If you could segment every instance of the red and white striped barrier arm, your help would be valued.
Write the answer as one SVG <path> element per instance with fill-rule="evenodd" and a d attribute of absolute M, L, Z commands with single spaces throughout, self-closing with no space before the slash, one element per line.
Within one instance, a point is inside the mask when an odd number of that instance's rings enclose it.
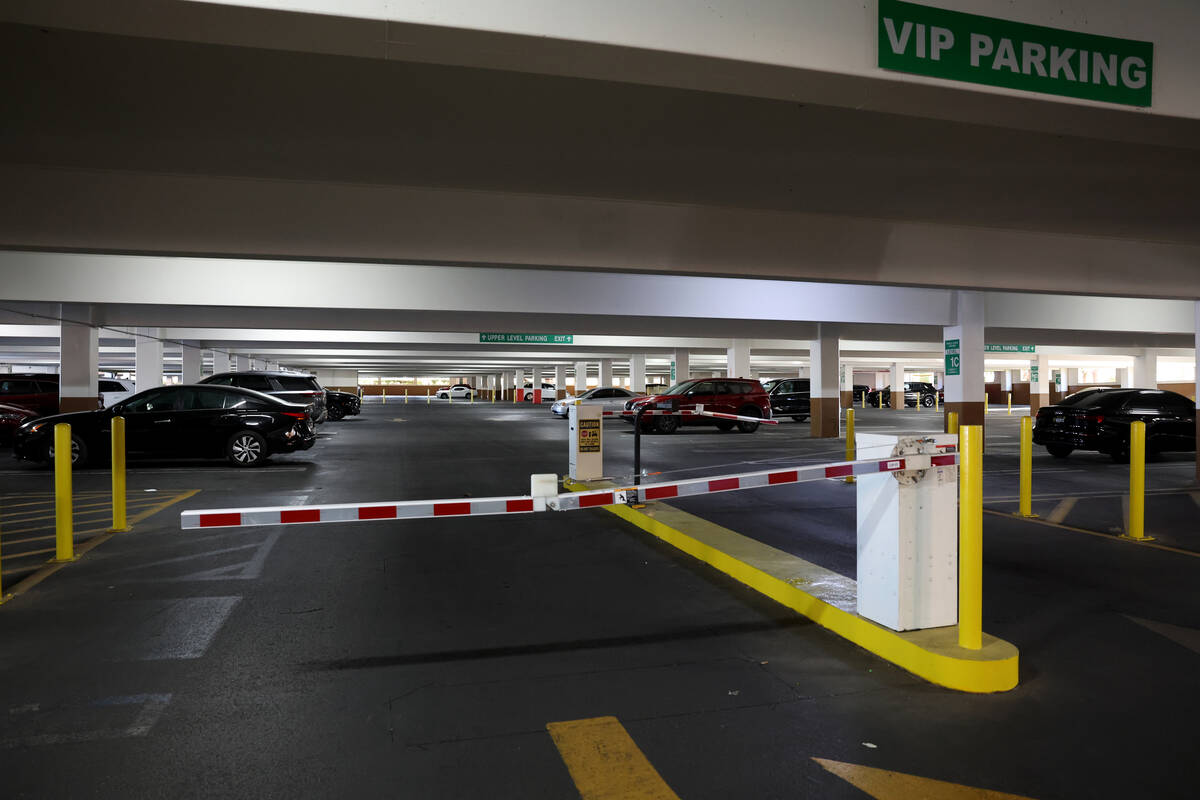
<path fill-rule="evenodd" d="M 937 466 L 952 466 L 958 463 L 958 453 L 946 453 L 938 455 L 919 455 L 818 465 L 785 468 L 672 482 L 562 494 L 550 499 L 548 505 L 551 509 L 559 511 L 651 500 L 659 500 L 835 478 L 911 470 L 927 469 Z"/>
<path fill-rule="evenodd" d="M 681 416 L 685 417 L 700 416 L 754 422 L 765 424 L 779 425 L 779 421 L 777 420 L 707 411 L 686 409 L 676 411 L 661 409 L 653 409 L 641 412 L 642 417 L 657 416 Z M 636 416 L 637 412 L 633 410 L 623 410 L 621 411 L 602 411 L 601 415 L 606 418 L 611 417 L 631 418 Z"/>
<path fill-rule="evenodd" d="M 199 510 L 181 511 L 181 528 L 187 529 L 304 523 L 343 522 L 456 516 L 531 513 L 547 510 L 547 499 L 525 496 L 370 503 Z"/>
<path fill-rule="evenodd" d="M 185 529 L 384 520 L 533 513 L 548 510 L 563 511 L 640 501 L 676 498 L 849 476 L 923 469 L 958 464 L 958 454 L 953 452 L 936 455 L 920 455 L 795 467 L 628 487 L 556 494 L 542 497 L 521 496 L 322 505 L 189 510 L 181 512 L 181 528 Z M 938 449 L 954 447 L 946 444 Z"/>

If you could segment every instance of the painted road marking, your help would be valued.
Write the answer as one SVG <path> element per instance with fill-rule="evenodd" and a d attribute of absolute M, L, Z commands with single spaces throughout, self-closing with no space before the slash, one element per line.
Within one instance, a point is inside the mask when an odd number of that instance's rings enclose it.
<path fill-rule="evenodd" d="M 1079 498 L 1075 497 L 1068 497 L 1059 501 L 1051 512 L 1045 516 L 1048 521 L 1055 523 L 1062 523 L 1070 512 L 1078 502 Z"/>
<path fill-rule="evenodd" d="M 42 734 L 8 739 L 0 739 L 0 749 L 7 749 L 139 737 L 147 736 L 163 713 L 171 700 L 172 694 L 146 694 L 105 698 L 92 704 L 94 706 L 141 706 L 140 710 L 131 724 L 124 728 L 111 728 L 65 733 Z M 30 710 L 41 711 L 39 706 Z"/>
<path fill-rule="evenodd" d="M 916 797 L 925 800 L 1032 800 L 1024 796 L 973 787 L 892 771 L 814 757 L 815 761 L 827 771 L 841 778 L 877 800 L 911 800 Z"/>
<path fill-rule="evenodd" d="M 1200 492 L 1191 492 L 1190 495 L 1195 503 L 1200 507 Z"/>
<path fill-rule="evenodd" d="M 175 602 L 162 613 L 154 617 L 155 631 L 143 638 L 149 642 L 149 648 L 138 660 L 161 660 L 194 659 L 203 656 L 235 606 L 242 598 L 238 596 L 226 597 L 206 597 L 184 598 Z"/>
<path fill-rule="evenodd" d="M 1126 614 L 1126 618 L 1196 653 L 1200 653 L 1200 630 L 1156 621 L 1148 620 Z"/>
<path fill-rule="evenodd" d="M 666 783 L 637 746 L 617 718 L 609 716 L 546 724 L 547 728 L 583 800 L 679 800 L 678 796 Z"/>

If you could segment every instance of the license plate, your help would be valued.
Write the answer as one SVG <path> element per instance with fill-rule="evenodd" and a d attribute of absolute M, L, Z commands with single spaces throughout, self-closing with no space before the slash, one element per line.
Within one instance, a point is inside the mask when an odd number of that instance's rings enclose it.
<path fill-rule="evenodd" d="M 1065 416 L 1061 414 L 1056 414 L 1054 418 L 1055 422 L 1059 423 L 1064 422 L 1065 418 Z"/>

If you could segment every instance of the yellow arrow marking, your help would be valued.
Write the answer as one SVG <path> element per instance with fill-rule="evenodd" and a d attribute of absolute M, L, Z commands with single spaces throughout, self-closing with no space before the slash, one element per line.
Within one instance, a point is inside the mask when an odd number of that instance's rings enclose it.
<path fill-rule="evenodd" d="M 392 421 L 395 422 L 406 422 L 406 419 L 402 418 L 393 418 Z"/>
<path fill-rule="evenodd" d="M 547 728 L 583 800 L 679 800 L 634 742 L 617 718 L 610 716 L 546 724 Z"/>
<path fill-rule="evenodd" d="M 997 791 L 978 788 L 886 770 L 819 758 L 814 758 L 824 769 L 841 778 L 878 800 L 911 800 L 916 797 L 925 800 L 1031 800 L 1026 797 Z"/>

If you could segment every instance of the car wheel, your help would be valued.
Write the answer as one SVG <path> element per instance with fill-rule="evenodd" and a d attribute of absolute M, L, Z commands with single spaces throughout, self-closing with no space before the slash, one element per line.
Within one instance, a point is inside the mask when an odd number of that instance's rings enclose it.
<path fill-rule="evenodd" d="M 1047 450 L 1052 457 L 1059 458 L 1065 458 L 1071 454 L 1074 448 L 1066 445 L 1057 444 L 1055 445 L 1047 445 Z"/>
<path fill-rule="evenodd" d="M 335 406 L 328 409 L 328 419 L 335 421 L 339 421 L 345 417 L 345 411 L 339 406 Z"/>
<path fill-rule="evenodd" d="M 792 418 L 795 422 L 801 423 L 805 422 L 809 420 L 809 416 L 805 415 L 793 415 Z"/>
<path fill-rule="evenodd" d="M 679 428 L 679 418 L 675 416 L 667 415 L 658 418 L 656 428 L 658 433 L 669 434 L 673 433 Z"/>
<path fill-rule="evenodd" d="M 266 460 L 268 454 L 266 441 L 262 436 L 253 431 L 242 431 L 231 437 L 227 446 L 227 457 L 234 466 L 243 467 L 257 466 Z"/>
<path fill-rule="evenodd" d="M 727 432 L 733 429 L 735 425 L 735 422 L 731 420 L 717 420 L 716 425 L 719 431 Z"/>
<path fill-rule="evenodd" d="M 928 394 L 921 397 L 921 406 L 926 408 L 930 408 L 934 407 L 935 403 L 935 399 L 933 395 Z"/>
<path fill-rule="evenodd" d="M 77 436 L 73 435 L 71 438 L 71 463 L 73 467 L 81 467 L 86 464 L 88 457 L 88 451 L 84 442 Z M 47 444 L 46 457 L 47 462 L 52 465 L 54 461 L 54 445 L 52 440 Z"/>
<path fill-rule="evenodd" d="M 758 429 L 760 423 L 747 421 L 737 421 L 736 424 L 740 432 L 745 433 L 752 433 Z M 740 416 L 756 417 L 761 418 L 763 414 L 759 408 L 752 406 L 748 406 L 739 412 Z"/>

